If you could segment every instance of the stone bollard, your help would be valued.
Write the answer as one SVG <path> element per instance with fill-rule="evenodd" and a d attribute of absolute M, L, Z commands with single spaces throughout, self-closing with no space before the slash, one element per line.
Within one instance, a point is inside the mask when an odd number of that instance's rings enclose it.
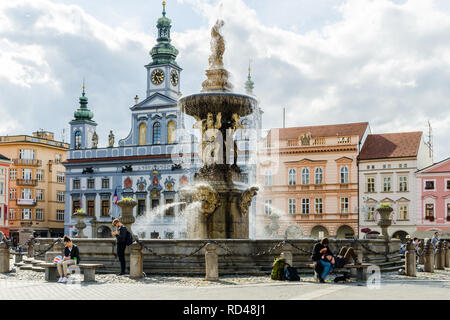
<path fill-rule="evenodd" d="M 142 278 L 143 276 L 143 262 L 142 245 L 136 242 L 130 246 L 130 278 Z"/>
<path fill-rule="evenodd" d="M 443 247 L 443 241 L 439 241 L 437 244 L 437 247 L 435 257 L 435 269 L 439 270 L 443 270 L 445 269 L 444 265 L 443 252 L 444 254 Z"/>
<path fill-rule="evenodd" d="M 14 253 L 15 257 L 15 263 L 19 263 L 23 262 L 23 254 L 19 252 L 16 252 Z"/>
<path fill-rule="evenodd" d="M 416 256 L 415 249 L 414 245 L 410 239 L 407 244 L 405 256 L 405 272 L 406 276 L 416 277 Z"/>
<path fill-rule="evenodd" d="M 430 239 L 428 240 L 425 246 L 424 263 L 424 271 L 433 273 L 434 271 L 434 249 Z"/>
<path fill-rule="evenodd" d="M 419 247 L 419 253 L 420 255 L 418 259 L 418 264 L 420 265 L 424 265 L 424 249 L 425 245 L 424 244 L 424 240 L 422 240 L 424 239 L 420 240 Z"/>
<path fill-rule="evenodd" d="M 444 241 L 444 253 L 445 257 L 444 262 L 446 268 L 450 267 L 450 252 L 449 243 L 446 241 Z"/>
<path fill-rule="evenodd" d="M 206 273 L 205 280 L 210 281 L 214 281 L 218 280 L 218 255 L 216 252 L 216 245 L 212 243 L 208 243 L 205 247 L 206 252 L 205 253 L 205 257 Z"/>
<path fill-rule="evenodd" d="M 9 247 L 6 243 L 2 242 L 0 242 L 0 273 L 9 273 L 10 271 L 10 256 Z"/>
<path fill-rule="evenodd" d="M 64 256 L 64 246 L 61 240 L 62 239 L 58 239 L 58 242 L 54 244 L 53 248 L 49 251 L 45 253 L 45 262 L 50 263 L 52 263 L 55 257 L 60 255 Z"/>
<path fill-rule="evenodd" d="M 287 243 L 285 243 L 282 248 L 282 251 L 280 257 L 286 260 L 284 261 L 291 266 L 293 266 L 293 255 L 292 253 L 293 249 L 291 244 Z"/>

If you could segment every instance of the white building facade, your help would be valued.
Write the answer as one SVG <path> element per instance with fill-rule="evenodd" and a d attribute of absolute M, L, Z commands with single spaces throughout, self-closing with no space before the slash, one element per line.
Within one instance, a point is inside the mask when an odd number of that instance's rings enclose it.
<path fill-rule="evenodd" d="M 363 146 L 359 159 L 359 218 L 360 238 L 374 236 L 381 233 L 381 228 L 377 225 L 379 217 L 376 209 L 383 203 L 388 203 L 394 208 L 392 215 L 392 224 L 388 229 L 389 235 L 394 238 L 405 239 L 406 235 L 411 235 L 416 231 L 417 219 L 419 212 L 417 205 L 417 189 L 415 172 L 433 163 L 432 153 L 423 139 L 423 132 L 408 132 L 404 133 L 378 134 L 369 135 Z M 365 229 L 371 229 L 370 233 L 360 232 Z"/>

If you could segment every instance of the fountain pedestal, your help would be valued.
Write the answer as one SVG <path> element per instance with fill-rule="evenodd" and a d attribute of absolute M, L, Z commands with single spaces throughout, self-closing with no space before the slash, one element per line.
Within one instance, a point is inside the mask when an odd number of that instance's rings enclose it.
<path fill-rule="evenodd" d="M 241 186 L 241 171 L 237 164 L 238 151 L 235 136 L 235 132 L 243 128 L 239 118 L 252 114 L 257 104 L 256 98 L 246 95 L 231 93 L 232 86 L 228 79 L 228 74 L 223 65 L 223 54 L 225 50 L 225 43 L 220 31 L 224 23 L 219 20 L 211 30 L 211 55 L 209 59 L 209 68 L 206 72 L 207 78 L 202 84 L 203 88 L 200 93 L 184 97 L 179 100 L 180 107 L 184 113 L 194 117 L 196 121 L 193 127 L 201 130 L 200 154 L 204 165 L 195 176 L 195 191 L 190 190 L 186 195 L 191 196 L 193 201 L 199 204 L 198 211 L 193 213 L 194 217 L 188 223 L 188 235 L 195 239 L 249 239 L 249 207 L 253 197 L 258 190 L 257 186 L 246 189 Z"/>
<path fill-rule="evenodd" d="M 131 228 L 132 224 L 135 222 L 135 218 L 133 214 L 133 209 L 137 204 L 138 203 L 134 200 L 122 200 L 118 202 L 118 204 L 121 209 L 121 215 L 119 218 L 120 222 L 127 228 L 127 230 L 133 234 Z"/>

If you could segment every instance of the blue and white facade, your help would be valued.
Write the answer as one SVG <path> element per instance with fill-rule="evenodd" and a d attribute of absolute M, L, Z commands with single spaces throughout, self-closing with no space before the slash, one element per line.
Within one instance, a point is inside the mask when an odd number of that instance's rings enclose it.
<path fill-rule="evenodd" d="M 87 99 L 84 92 L 80 100 L 80 107 L 75 113 L 70 125 L 71 129 L 70 148 L 65 164 L 66 174 L 65 234 L 72 235 L 77 233 L 75 226 L 76 222 L 72 215 L 78 208 L 82 208 L 89 216 L 85 220 L 87 226 L 83 233 L 89 237 L 110 237 L 112 219 L 121 215 L 120 208 L 113 202 L 115 191 L 119 199 L 123 197 L 132 197 L 139 203 L 133 210 L 138 222 L 140 216 L 155 215 L 151 220 L 146 219 L 145 230 L 137 232 L 140 237 L 167 238 L 182 238 L 185 231 L 185 222 L 177 218 L 184 205 L 180 201 L 179 189 L 181 185 L 192 182 L 195 170 L 183 169 L 172 160 L 171 156 L 177 146 L 176 129 L 183 128 L 183 115 L 177 105 L 177 101 L 180 96 L 180 75 L 182 70 L 175 61 L 178 52 L 170 43 L 170 21 L 163 10 L 163 17 L 158 20 L 158 44 L 151 50 L 152 62 L 146 65 L 147 75 L 146 99 L 140 102 L 136 99 L 136 104 L 131 107 L 131 130 L 127 137 L 119 141 L 116 147 L 111 139 L 108 147 L 97 147 L 98 139 L 95 132 L 97 123 L 93 121 L 93 114 L 87 107 Z M 156 208 L 167 204 L 171 208 L 160 213 Z"/>

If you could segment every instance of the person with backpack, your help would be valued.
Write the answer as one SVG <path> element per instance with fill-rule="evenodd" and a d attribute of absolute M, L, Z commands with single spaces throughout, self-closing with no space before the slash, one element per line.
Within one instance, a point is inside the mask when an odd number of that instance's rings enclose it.
<path fill-rule="evenodd" d="M 121 271 L 118 275 L 126 275 L 126 271 L 125 250 L 127 245 L 131 245 L 133 241 L 132 235 L 122 223 L 117 219 L 113 219 L 112 225 L 117 228 L 117 232 L 112 232 L 112 237 L 116 237 L 117 245 L 117 253 L 121 267 Z"/>

